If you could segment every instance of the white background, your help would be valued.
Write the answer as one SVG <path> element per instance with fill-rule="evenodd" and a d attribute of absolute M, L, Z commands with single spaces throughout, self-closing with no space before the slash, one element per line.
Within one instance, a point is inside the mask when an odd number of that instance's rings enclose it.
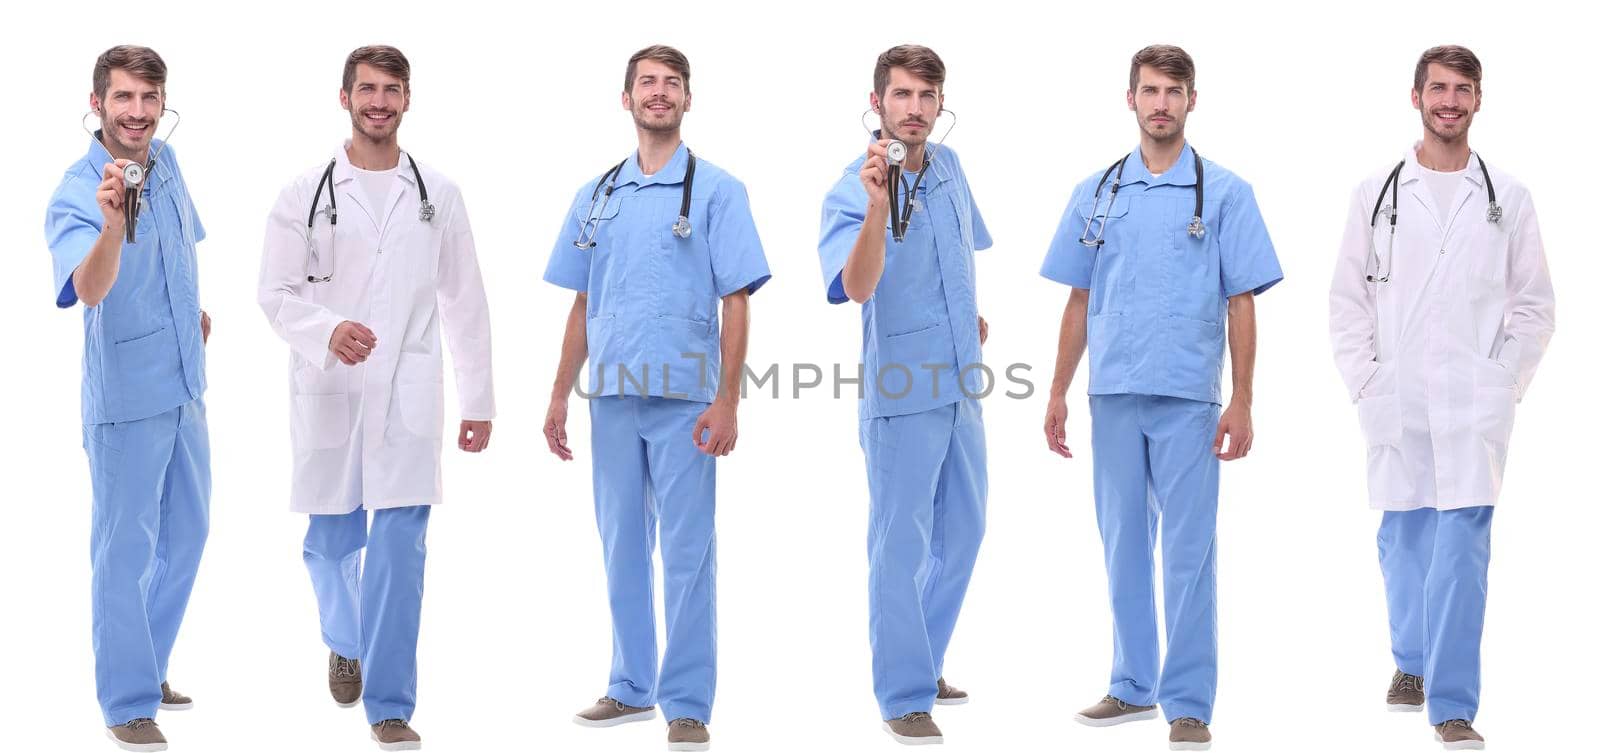
<path fill-rule="evenodd" d="M 877 52 L 906 40 L 932 45 L 948 64 L 947 106 L 962 118 L 952 135 L 997 246 L 980 257 L 980 309 L 990 322 L 989 363 L 1031 362 L 1040 390 L 1027 400 L 990 399 L 986 407 L 991 483 L 988 536 L 946 667 L 950 680 L 973 693 L 971 705 L 935 712 L 953 750 L 1159 750 L 1167 730 L 1159 722 L 1098 731 L 1072 724 L 1069 713 L 1103 695 L 1110 655 L 1108 603 L 1092 504 L 1083 382 L 1071 394 L 1070 463 L 1045 452 L 1040 425 L 1065 289 L 1036 274 L 1072 184 L 1134 147 L 1137 128 L 1123 101 L 1129 55 L 1148 42 L 1180 43 L 1197 58 L 1199 102 L 1188 132 L 1200 151 L 1253 182 L 1287 278 L 1261 300 L 1254 453 L 1224 468 L 1220 525 L 1221 686 L 1214 722 L 1218 750 L 1435 750 L 1421 715 L 1386 715 L 1381 701 L 1392 668 L 1358 426 L 1328 353 L 1325 292 L 1351 189 L 1364 176 L 1393 164 L 1422 131 L 1408 98 L 1415 56 L 1434 43 L 1463 42 L 1486 62 L 1485 99 L 1471 138 L 1486 159 L 1532 186 L 1559 296 L 1558 335 L 1520 409 L 1495 537 L 1479 726 L 1497 750 L 1544 751 L 1574 740 L 1592 689 L 1595 497 L 1592 481 L 1595 239 L 1595 72 L 1586 25 L 1543 3 L 1134 4 L 798 4 L 572 3 L 522 10 L 472 3 L 280 3 L 276 9 L 135 2 L 30 4 L 8 12 L 0 40 L 7 80 L 0 303 L 10 330 L 4 451 L 8 521 L 0 530 L 0 698 L 8 750 L 102 750 L 88 633 L 89 482 L 79 429 L 80 310 L 55 311 L 41 224 L 48 195 L 89 141 L 80 129 L 95 55 L 117 42 L 153 45 L 170 64 L 169 105 L 185 117 L 173 143 L 210 236 L 201 246 L 201 300 L 214 318 L 208 399 L 215 485 L 210 543 L 171 669 L 173 685 L 197 698 L 195 711 L 159 717 L 176 751 L 368 750 L 363 714 L 330 703 L 312 596 L 299 556 L 305 517 L 289 513 L 285 352 L 253 300 L 264 218 L 282 183 L 325 160 L 350 128 L 336 98 L 343 57 L 360 43 L 396 43 L 412 59 L 414 97 L 401 143 L 465 189 L 492 304 L 499 411 L 490 451 L 471 457 L 446 449 L 446 504 L 432 516 L 416 725 L 433 751 L 661 749 L 660 721 L 597 732 L 567 722 L 604 690 L 610 646 L 603 573 L 592 511 L 586 409 L 573 399 L 573 464 L 549 456 L 539 435 L 570 295 L 539 280 L 562 214 L 577 186 L 632 151 L 632 124 L 617 102 L 627 55 L 650 42 L 679 45 L 694 64 L 687 142 L 747 183 L 774 279 L 754 300 L 751 363 L 856 363 L 859 307 L 825 305 L 815 249 L 820 198 L 864 143 L 860 124 Z M 853 403 L 816 389 L 797 399 L 750 398 L 742 407 L 739 450 L 720 464 L 720 679 L 713 730 L 717 751 L 888 748 L 870 689 L 865 590 L 866 487 Z"/>

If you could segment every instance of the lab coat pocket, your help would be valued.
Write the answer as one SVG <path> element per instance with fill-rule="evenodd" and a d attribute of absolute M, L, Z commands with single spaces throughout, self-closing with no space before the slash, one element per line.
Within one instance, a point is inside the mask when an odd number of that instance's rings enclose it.
<path fill-rule="evenodd" d="M 1361 427 L 1369 449 L 1384 447 L 1398 447 L 1401 434 L 1400 403 L 1398 393 L 1392 393 L 1361 398 L 1356 404 Z"/>
<path fill-rule="evenodd" d="M 442 434 L 443 417 L 442 390 L 442 362 L 434 354 L 420 353 L 401 353 L 396 372 L 395 396 L 399 404 L 399 411 L 404 428 L 413 435 L 429 438 L 439 438 Z"/>
<path fill-rule="evenodd" d="M 293 422 L 292 426 L 297 448 L 301 450 L 323 450 L 344 446 L 348 441 L 350 433 L 350 422 L 348 396 L 343 393 L 330 394 L 306 394 L 294 395 Z"/>

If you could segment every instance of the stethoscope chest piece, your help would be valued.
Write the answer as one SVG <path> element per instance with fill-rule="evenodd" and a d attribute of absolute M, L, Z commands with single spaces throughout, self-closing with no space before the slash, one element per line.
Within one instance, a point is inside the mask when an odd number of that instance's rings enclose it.
<path fill-rule="evenodd" d="M 691 236 L 692 228 L 686 215 L 680 215 L 672 227 L 672 232 L 678 239 L 687 239 Z"/>
<path fill-rule="evenodd" d="M 424 199 L 421 203 L 419 210 L 419 220 L 425 222 L 431 222 L 436 213 L 435 205 L 430 201 Z"/>
<path fill-rule="evenodd" d="M 1190 221 L 1187 228 L 1189 236 L 1196 239 L 1203 239 L 1206 232 L 1206 227 L 1201 217 L 1197 216 L 1193 216 Z"/>

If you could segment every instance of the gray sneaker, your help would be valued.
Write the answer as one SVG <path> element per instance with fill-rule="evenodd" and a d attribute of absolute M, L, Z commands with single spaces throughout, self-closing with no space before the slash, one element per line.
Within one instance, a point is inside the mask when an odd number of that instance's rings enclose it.
<path fill-rule="evenodd" d="M 387 719 L 371 726 L 371 737 L 382 751 L 405 751 L 420 750 L 422 746 L 421 737 L 405 720 L 397 719 Z"/>
<path fill-rule="evenodd" d="M 1474 730 L 1470 721 L 1459 719 L 1454 719 L 1435 726 L 1435 739 L 1443 744 L 1444 750 L 1482 750 L 1485 746 L 1485 741 L 1481 734 Z"/>
<path fill-rule="evenodd" d="M 684 717 L 672 720 L 668 724 L 667 747 L 668 751 L 706 751 L 710 749 L 710 736 L 705 724 L 696 719 Z"/>
<path fill-rule="evenodd" d="M 1093 727 L 1107 727 L 1129 722 L 1153 719 L 1158 717 L 1156 706 L 1137 706 L 1126 703 L 1111 695 L 1107 695 L 1096 704 L 1077 713 L 1074 717 L 1077 722 Z"/>
<path fill-rule="evenodd" d="M 579 712 L 573 717 L 573 721 L 581 726 L 594 727 L 610 727 L 633 722 L 647 721 L 656 717 L 655 707 L 632 707 L 607 696 L 601 698 L 592 706 Z"/>
<path fill-rule="evenodd" d="M 937 679 L 938 692 L 934 701 L 935 705 L 959 705 L 968 703 L 969 698 L 967 693 L 946 683 L 943 677 Z"/>
<path fill-rule="evenodd" d="M 896 741 L 906 745 L 917 745 L 940 744 L 944 742 L 941 732 L 928 712 L 912 712 L 898 718 L 883 721 L 883 729 Z"/>
<path fill-rule="evenodd" d="M 1397 668 L 1392 678 L 1386 697 L 1387 709 L 1392 712 L 1419 712 L 1423 710 L 1425 699 L 1423 677 L 1407 674 Z"/>
<path fill-rule="evenodd" d="M 188 710 L 194 708 L 192 698 L 172 690 L 166 681 L 161 684 L 162 696 L 159 706 L 160 710 L 175 711 Z"/>
<path fill-rule="evenodd" d="M 1175 751 L 1205 751 L 1210 749 L 1212 736 L 1206 723 L 1192 717 L 1183 717 L 1172 721 L 1169 736 L 1169 749 Z"/>
<path fill-rule="evenodd" d="M 342 657 L 335 652 L 330 651 L 328 662 L 328 684 L 330 692 L 337 705 L 343 708 L 353 707 L 359 702 L 364 688 L 359 660 Z"/>
<path fill-rule="evenodd" d="M 152 718 L 137 718 L 123 724 L 106 728 L 106 734 L 120 749 L 137 753 L 147 753 L 167 750 L 167 741 Z"/>

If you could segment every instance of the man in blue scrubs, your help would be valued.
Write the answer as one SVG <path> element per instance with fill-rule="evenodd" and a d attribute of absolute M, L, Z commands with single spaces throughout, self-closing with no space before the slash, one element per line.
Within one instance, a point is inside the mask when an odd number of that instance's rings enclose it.
<path fill-rule="evenodd" d="M 877 60 L 869 103 L 881 121 L 866 154 L 852 162 L 823 202 L 819 250 L 827 301 L 862 304 L 863 372 L 867 393 L 860 406 L 860 441 L 866 457 L 871 502 L 868 543 L 870 634 L 875 692 L 886 732 L 904 744 L 942 743 L 942 734 L 930 716 L 932 705 L 964 703 L 967 695 L 942 681 L 943 661 L 970 578 L 984 530 L 987 486 L 985 441 L 978 397 L 994 385 L 982 365 L 980 347 L 987 334 L 975 300 L 975 252 L 993 245 L 954 151 L 927 143 L 943 104 L 944 63 L 930 48 L 908 44 L 885 51 Z M 889 180 L 891 146 L 896 156 L 904 145 L 903 181 Z M 903 233 L 890 233 L 892 199 L 902 213 Z"/>
<path fill-rule="evenodd" d="M 636 123 L 638 151 L 579 189 L 557 235 L 544 280 L 575 291 L 544 431 L 551 451 L 563 460 L 573 459 L 565 430 L 568 400 L 586 358 L 590 363 L 589 400 L 596 518 L 602 539 L 613 624 L 613 660 L 605 696 L 573 719 L 581 725 L 603 727 L 653 718 L 659 701 L 668 720 L 669 750 L 707 750 L 716 676 L 715 573 L 715 458 L 733 452 L 737 438 L 737 413 L 748 332 L 748 298 L 771 277 L 742 183 L 694 154 L 681 142 L 681 121 L 691 104 L 689 62 L 679 50 L 659 45 L 640 50 L 629 59 L 621 101 Z M 664 576 L 667 647 L 658 667 L 652 565 L 659 519 Z"/>
<path fill-rule="evenodd" d="M 1072 458 L 1065 441 L 1066 393 L 1086 346 L 1089 354 L 1095 497 L 1112 601 L 1114 649 L 1109 691 L 1100 702 L 1076 715 L 1078 721 L 1096 727 L 1155 717 L 1158 703 L 1170 725 L 1169 742 L 1173 750 L 1207 750 L 1217 677 L 1215 550 L 1219 460 L 1242 459 L 1250 449 L 1255 330 L 1254 297 L 1281 281 L 1282 273 L 1249 184 L 1214 163 L 1200 158 L 1184 139 L 1185 119 L 1195 106 L 1194 61 L 1178 47 L 1157 44 L 1139 51 L 1132 59 L 1127 103 L 1141 130 L 1139 147 L 1107 169 L 1095 171 L 1074 190 L 1042 268 L 1043 276 L 1073 287 L 1063 316 L 1056 369 L 1044 427 L 1050 450 Z M 1159 532 L 1162 548 L 1167 655 L 1163 665 L 1159 650 L 1154 583 L 1154 547 Z M 1226 411 L 1221 409 L 1221 378 L 1225 332 L 1232 363 L 1232 390 Z"/>
<path fill-rule="evenodd" d="M 120 45 L 101 54 L 94 67 L 90 105 L 100 122 L 84 156 L 69 167 L 48 206 L 44 233 L 53 258 L 53 295 L 58 308 L 84 303 L 84 343 L 82 393 L 83 444 L 89 460 L 93 492 L 91 545 L 93 638 L 97 693 L 109 737 L 125 751 L 164 751 L 167 742 L 153 720 L 157 709 L 189 709 L 191 700 L 171 690 L 166 681 L 168 661 L 190 595 L 208 531 L 210 486 L 209 447 L 203 393 L 206 387 L 204 349 L 210 321 L 198 305 L 196 243 L 205 237 L 172 149 L 154 138 L 165 108 L 166 64 L 153 49 Z M 125 176 L 142 171 L 131 238 L 124 214 Z"/>

